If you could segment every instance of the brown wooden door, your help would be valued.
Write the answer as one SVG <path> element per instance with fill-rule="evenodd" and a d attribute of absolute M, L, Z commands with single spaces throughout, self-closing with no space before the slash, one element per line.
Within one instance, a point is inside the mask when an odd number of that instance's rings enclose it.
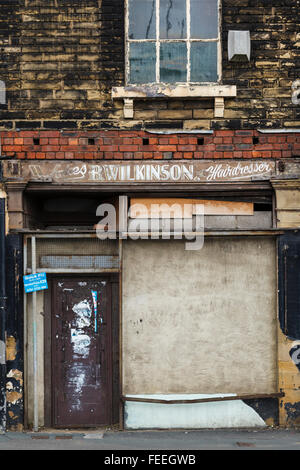
<path fill-rule="evenodd" d="M 53 423 L 55 427 L 80 426 L 93 426 L 111 424 L 112 420 L 112 370 L 111 321 L 111 284 L 107 278 L 92 279 L 87 277 L 78 279 L 72 278 L 53 279 L 52 302 L 52 375 Z"/>

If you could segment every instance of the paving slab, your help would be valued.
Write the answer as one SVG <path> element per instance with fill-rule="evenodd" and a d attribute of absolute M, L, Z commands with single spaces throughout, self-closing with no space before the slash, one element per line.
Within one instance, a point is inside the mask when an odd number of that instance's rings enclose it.
<path fill-rule="evenodd" d="M 114 451 L 161 451 L 181 450 L 190 451 L 215 450 L 300 450 L 300 430 L 286 430 L 278 429 L 256 430 L 218 430 L 168 431 L 112 431 L 90 430 L 77 432 L 69 430 L 65 431 L 31 432 L 10 432 L 0 435 L 0 450 L 91 450 Z"/>

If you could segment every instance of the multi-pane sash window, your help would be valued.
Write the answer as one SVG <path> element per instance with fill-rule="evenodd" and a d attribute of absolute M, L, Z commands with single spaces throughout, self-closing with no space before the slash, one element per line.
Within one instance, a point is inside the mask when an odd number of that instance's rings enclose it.
<path fill-rule="evenodd" d="M 127 84 L 172 83 L 186 83 L 217 82 L 220 74 L 218 57 L 220 52 L 219 0 L 127 0 Z"/>

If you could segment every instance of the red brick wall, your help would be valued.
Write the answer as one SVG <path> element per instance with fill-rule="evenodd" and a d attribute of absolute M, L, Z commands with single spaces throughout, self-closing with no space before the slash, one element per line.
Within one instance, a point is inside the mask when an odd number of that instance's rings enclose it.
<path fill-rule="evenodd" d="M 286 158 L 300 156 L 300 133 L 276 134 L 262 134 L 254 130 L 217 130 L 212 134 L 155 134 L 142 131 L 6 131 L 1 133 L 2 156 L 21 159 L 103 159 L 107 160 L 180 159 L 264 158 Z M 94 143 L 88 139 L 94 139 Z M 145 139 L 149 140 L 148 145 Z"/>

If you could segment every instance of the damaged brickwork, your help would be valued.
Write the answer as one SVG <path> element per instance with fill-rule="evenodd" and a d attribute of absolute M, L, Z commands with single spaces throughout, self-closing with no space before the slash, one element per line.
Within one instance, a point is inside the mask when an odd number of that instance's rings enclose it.
<path fill-rule="evenodd" d="M 163 135 L 144 131 L 123 130 L 91 131 L 44 131 L 4 131 L 0 133 L 3 152 L 6 156 L 21 159 L 54 159 L 125 160 L 170 159 L 210 159 L 237 158 L 241 159 L 258 158 L 288 158 L 300 156 L 300 134 L 292 133 L 283 135 L 275 132 L 269 135 L 262 134 L 254 130 L 216 130 L 211 134 L 167 134 Z"/>

